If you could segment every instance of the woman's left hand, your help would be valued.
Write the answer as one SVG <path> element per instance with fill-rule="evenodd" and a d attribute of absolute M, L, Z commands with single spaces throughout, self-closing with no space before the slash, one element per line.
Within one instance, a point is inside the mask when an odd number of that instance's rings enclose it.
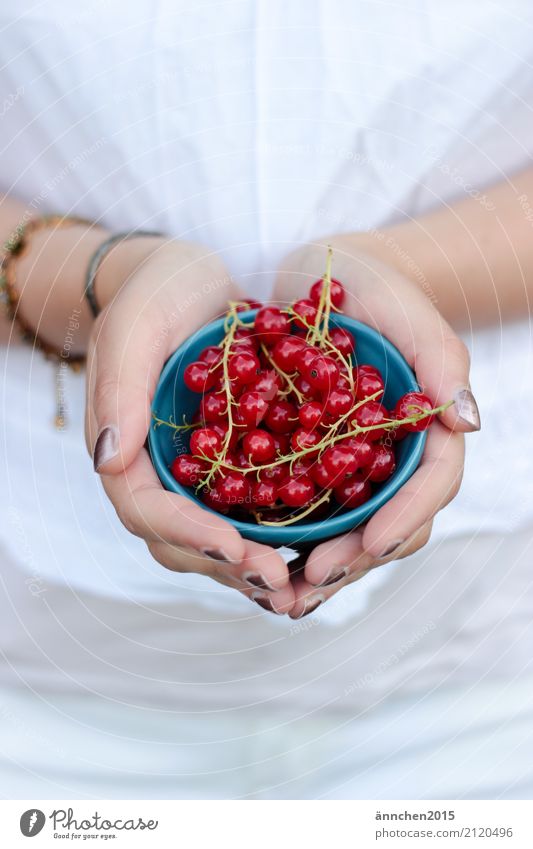
<path fill-rule="evenodd" d="M 437 406 L 453 399 L 456 403 L 437 418 L 430 427 L 422 461 L 418 469 L 400 490 L 362 526 L 345 535 L 318 545 L 306 559 L 302 556 L 292 578 L 297 601 L 288 615 L 296 619 L 311 612 L 345 586 L 364 576 L 370 569 L 412 554 L 428 542 L 434 515 L 456 496 L 462 479 L 464 456 L 464 432 L 479 430 L 479 417 L 476 404 L 469 387 L 469 355 L 465 346 L 421 289 L 394 269 L 361 251 L 356 236 L 347 235 L 305 246 L 292 253 L 283 264 L 274 291 L 274 299 L 285 304 L 305 295 L 312 283 L 324 274 L 328 243 L 333 247 L 333 276 L 342 281 L 346 290 L 345 313 L 372 326 L 393 342 L 413 368 L 420 384 Z"/>

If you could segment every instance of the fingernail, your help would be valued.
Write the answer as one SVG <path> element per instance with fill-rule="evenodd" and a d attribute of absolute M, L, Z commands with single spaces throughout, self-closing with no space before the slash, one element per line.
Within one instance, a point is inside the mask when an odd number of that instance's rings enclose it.
<path fill-rule="evenodd" d="M 390 542 L 383 551 L 376 559 L 383 559 L 389 556 L 406 541 L 402 539 L 400 540 L 395 540 Z"/>
<path fill-rule="evenodd" d="M 348 567 L 335 567 L 335 569 L 330 569 L 323 581 L 319 583 L 313 585 L 319 588 L 329 586 L 341 580 L 347 576 L 349 569 Z"/>
<path fill-rule="evenodd" d="M 254 602 L 258 604 L 261 608 L 267 611 L 278 615 L 282 615 L 280 611 L 277 611 L 269 597 L 253 593 L 250 597 Z"/>
<path fill-rule="evenodd" d="M 321 596 L 314 596 L 305 600 L 304 608 L 301 614 L 297 616 L 290 616 L 294 619 L 299 619 L 304 617 L 310 614 L 318 608 L 325 600 L 325 596 L 319 595 Z"/>
<path fill-rule="evenodd" d="M 479 431 L 481 426 L 480 417 L 478 406 L 472 392 L 468 389 L 463 389 L 456 392 L 454 397 L 457 415 L 472 431 Z"/>
<path fill-rule="evenodd" d="M 201 550 L 202 554 L 214 560 L 224 562 L 234 562 L 224 550 L 220 548 L 205 548 Z"/>
<path fill-rule="evenodd" d="M 94 470 L 98 471 L 100 467 L 118 454 L 119 443 L 118 436 L 118 431 L 114 424 L 103 428 L 99 434 L 96 441 L 93 453 L 93 460 Z"/>
<path fill-rule="evenodd" d="M 242 573 L 242 579 L 247 583 L 252 586 L 262 589 L 266 589 L 270 591 L 278 591 L 279 587 L 274 586 L 260 573 L 255 573 L 249 571 Z"/>

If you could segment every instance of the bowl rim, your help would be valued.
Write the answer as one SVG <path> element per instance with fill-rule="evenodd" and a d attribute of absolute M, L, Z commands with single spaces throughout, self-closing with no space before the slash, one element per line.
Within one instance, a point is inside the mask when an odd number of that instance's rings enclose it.
<path fill-rule="evenodd" d="M 162 449 L 156 436 L 156 427 L 151 420 L 148 435 L 150 455 L 156 472 L 162 484 L 167 490 L 183 496 L 231 524 L 243 536 L 250 539 L 260 539 L 268 545 L 269 536 L 276 539 L 276 544 L 306 544 L 306 536 L 311 537 L 313 541 L 324 541 L 354 529 L 392 498 L 411 476 L 418 466 L 423 453 L 427 436 L 427 431 L 410 433 L 411 443 L 408 455 L 400 469 L 391 476 L 369 500 L 356 508 L 335 514 L 319 521 L 297 523 L 287 526 L 268 526 L 244 522 L 213 510 L 194 496 L 189 489 L 179 484 L 172 475 L 162 455 Z M 342 313 L 331 315 L 331 323 L 346 327 L 356 335 L 366 335 L 370 340 L 383 346 L 386 358 L 391 357 L 403 372 L 407 382 L 411 383 L 413 387 L 405 391 L 418 391 L 419 387 L 414 372 L 396 346 L 386 337 L 370 326 Z M 217 330 L 223 331 L 225 317 L 207 323 L 191 335 L 168 358 L 159 377 L 151 406 L 151 413 L 156 412 L 157 400 L 169 377 L 175 370 L 176 362 L 183 358 L 191 346 L 201 340 L 203 336 Z M 250 319 L 254 317 L 258 310 L 250 310 L 239 313 L 239 318 Z M 298 543 L 293 542 L 297 533 Z"/>

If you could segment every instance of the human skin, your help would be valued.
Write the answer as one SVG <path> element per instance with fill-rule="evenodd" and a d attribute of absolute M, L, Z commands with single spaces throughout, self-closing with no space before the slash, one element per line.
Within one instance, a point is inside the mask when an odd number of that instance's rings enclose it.
<path fill-rule="evenodd" d="M 478 428 L 475 405 L 462 395 L 462 417 L 454 405 L 431 428 L 422 466 L 400 492 L 361 529 L 319 546 L 306 556 L 298 575 L 290 580 L 286 564 L 274 550 L 244 540 L 222 519 L 162 489 L 143 446 L 149 422 L 149 404 L 158 374 L 167 356 L 192 332 L 223 311 L 226 299 L 242 295 L 216 255 L 199 246 L 160 239 L 133 239 L 114 248 L 104 262 L 96 286 L 102 312 L 95 324 L 80 295 L 88 257 L 107 235 L 106 229 L 77 227 L 37 234 L 27 255 L 19 260 L 22 314 L 54 345 L 62 345 L 65 323 L 74 305 L 82 309 L 77 341 L 80 353 L 88 351 L 86 438 L 92 454 L 104 429 L 111 428 L 97 451 L 97 469 L 106 490 L 126 528 L 145 539 L 152 554 L 162 565 L 177 571 L 198 571 L 237 589 L 268 609 L 298 618 L 374 567 L 411 554 L 428 541 L 433 516 L 456 494 L 462 474 L 464 433 Z M 377 327 L 396 343 L 414 366 L 420 382 L 438 403 L 468 389 L 468 353 L 446 320 L 456 327 L 507 320 L 528 314 L 533 285 L 532 227 L 519 197 L 533 197 L 533 169 L 486 190 L 487 205 L 470 198 L 426 216 L 374 233 L 331 235 L 291 253 L 283 263 L 274 296 L 284 301 L 306 291 L 309 281 L 322 275 L 327 243 L 334 245 L 335 273 L 348 288 L 347 311 Z M 0 231 L 8 235 L 21 219 L 25 205 L 6 197 L 0 204 Z M 196 299 L 190 297 L 207 280 L 215 281 L 210 295 Z M 202 551 L 197 550 L 198 526 L 202 525 Z M 3 340 L 11 336 L 10 326 L 4 321 Z M 336 567 L 342 572 L 335 583 L 317 587 L 337 576 Z M 179 317 L 166 331 L 170 313 Z"/>

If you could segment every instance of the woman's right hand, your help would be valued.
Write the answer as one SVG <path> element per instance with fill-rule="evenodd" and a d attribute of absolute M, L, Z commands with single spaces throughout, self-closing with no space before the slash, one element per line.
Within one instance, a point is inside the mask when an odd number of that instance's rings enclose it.
<path fill-rule="evenodd" d="M 243 297 L 218 257 L 195 244 L 187 242 L 162 242 L 109 300 L 95 322 L 89 342 L 87 369 L 86 440 L 105 490 L 125 527 L 132 533 L 144 539 L 153 557 L 166 568 L 180 572 L 197 572 L 239 590 L 265 608 L 274 612 L 286 612 L 294 605 L 294 595 L 286 564 L 273 549 L 243 539 L 234 527 L 221 517 L 180 495 L 166 491 L 160 483 L 144 446 L 150 423 L 150 406 L 163 365 L 176 348 L 196 330 L 223 313 L 229 300 Z"/>

